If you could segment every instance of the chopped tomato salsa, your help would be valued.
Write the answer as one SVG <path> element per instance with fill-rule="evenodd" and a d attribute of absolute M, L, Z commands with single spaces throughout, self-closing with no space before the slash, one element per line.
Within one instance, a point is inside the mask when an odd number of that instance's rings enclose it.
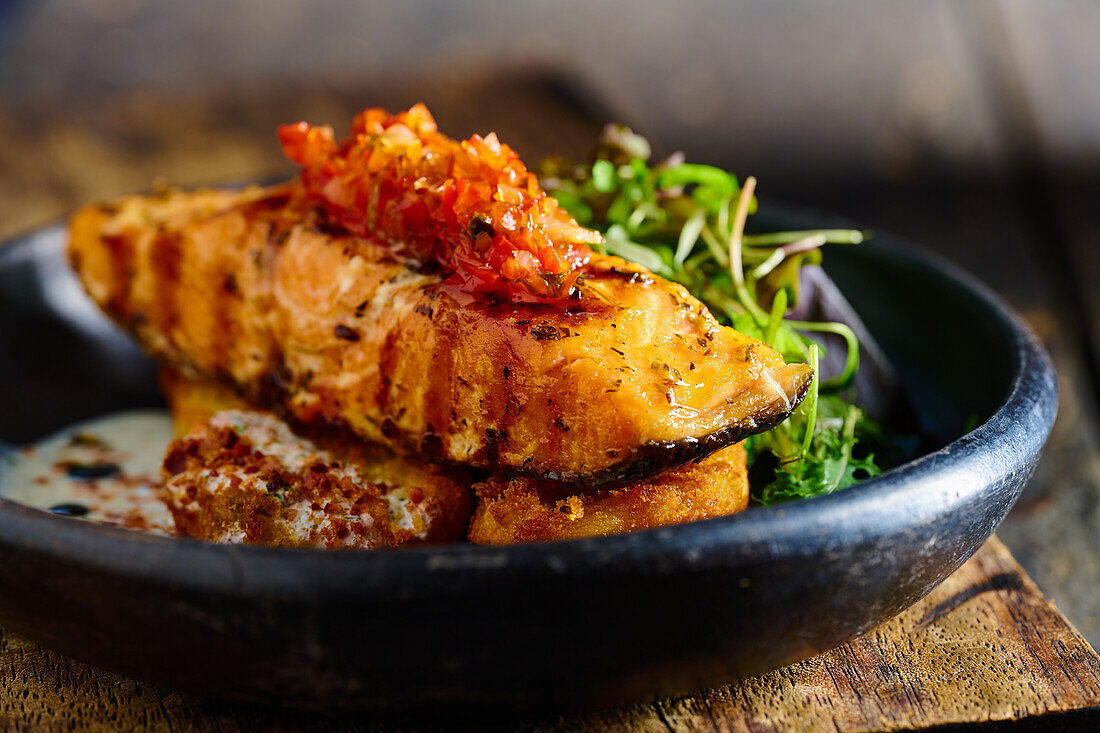
<path fill-rule="evenodd" d="M 557 302 L 571 293 L 581 268 L 592 257 L 589 245 L 601 242 L 600 234 L 579 225 L 546 194 L 510 147 L 499 142 L 495 134 L 458 141 L 440 133 L 427 107 L 419 103 L 406 112 L 392 115 L 379 108 L 368 109 L 355 116 L 350 136 L 337 142 L 331 126 L 316 127 L 304 122 L 279 127 L 278 134 L 285 154 L 302 167 L 302 182 L 309 197 L 319 202 L 334 220 L 353 234 L 374 238 L 423 263 L 435 262 L 449 275 L 447 282 L 465 292 L 493 294 L 515 301 Z"/>

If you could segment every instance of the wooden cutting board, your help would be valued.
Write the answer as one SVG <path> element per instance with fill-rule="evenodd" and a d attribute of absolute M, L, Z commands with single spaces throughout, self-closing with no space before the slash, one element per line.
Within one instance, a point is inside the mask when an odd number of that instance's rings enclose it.
<path fill-rule="evenodd" d="M 533 731 L 862 731 L 917 730 L 947 725 L 994 723 L 1076 729 L 1100 728 L 1100 658 L 1023 571 L 1000 541 L 994 537 L 967 563 L 925 599 L 888 623 L 830 652 L 776 672 L 686 697 L 588 715 L 492 727 Z M 435 730 L 437 725 L 397 727 L 371 721 L 347 721 L 216 702 L 173 693 L 82 664 L 0 630 L 0 729 L 107 731 L 111 730 L 212 731 Z M 476 720 L 447 722 L 483 730 Z"/>

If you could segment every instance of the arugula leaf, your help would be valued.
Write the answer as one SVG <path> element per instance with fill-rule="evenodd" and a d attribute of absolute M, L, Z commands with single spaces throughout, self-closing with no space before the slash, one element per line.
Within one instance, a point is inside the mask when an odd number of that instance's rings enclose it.
<path fill-rule="evenodd" d="M 853 450 L 858 442 L 856 435 L 857 424 L 867 419 L 858 407 L 847 405 L 848 414 L 840 427 L 825 426 L 814 433 L 811 449 L 805 453 L 797 460 L 777 468 L 773 480 L 753 492 L 755 500 L 764 506 L 787 500 L 823 495 L 851 486 L 863 478 L 879 475 L 882 470 L 876 465 L 873 453 L 861 458 L 853 455 Z"/>
<path fill-rule="evenodd" d="M 873 455 L 860 456 L 853 454 L 862 437 L 882 438 L 882 429 L 840 393 L 850 387 L 859 365 L 859 342 L 847 324 L 792 321 L 784 317 L 800 296 L 799 275 L 802 265 L 821 263 L 821 246 L 827 243 L 858 244 L 867 237 L 862 231 L 833 229 L 744 234 L 745 219 L 756 211 L 755 178 L 742 182 L 734 175 L 714 166 L 686 163 L 678 156 L 650 165 L 650 143 L 623 125 L 608 125 L 599 139 L 595 159 L 589 166 L 558 158 L 545 159 L 539 169 L 543 187 L 580 223 L 603 232 L 605 251 L 632 261 L 684 285 L 724 323 L 775 348 L 788 362 L 799 361 L 814 365 L 815 378 L 809 395 L 787 420 L 773 430 L 745 440 L 751 466 L 773 466 L 765 481 L 755 482 L 750 492 L 757 503 L 766 504 L 830 493 L 882 472 Z M 824 331 L 843 337 L 848 352 L 843 373 L 826 381 L 815 376 L 823 346 L 805 334 Z"/>

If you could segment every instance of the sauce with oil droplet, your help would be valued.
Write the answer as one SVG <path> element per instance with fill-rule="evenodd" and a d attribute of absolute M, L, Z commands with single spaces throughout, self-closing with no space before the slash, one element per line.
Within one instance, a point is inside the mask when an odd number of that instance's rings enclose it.
<path fill-rule="evenodd" d="M 51 513 L 64 516 L 79 517 L 83 517 L 89 513 L 88 507 L 82 504 L 72 503 L 61 503 L 48 508 Z"/>
<path fill-rule="evenodd" d="M 166 445 L 173 438 L 169 414 L 160 410 L 132 410 L 105 416 L 69 427 L 13 454 L 0 469 L 0 497 L 62 516 L 162 534 L 175 534 L 174 523 L 160 496 L 160 467 Z"/>
<path fill-rule="evenodd" d="M 110 477 L 121 472 L 121 467 L 115 463 L 83 463 L 71 462 L 64 465 L 67 474 L 72 478 L 81 479 L 97 479 Z"/>

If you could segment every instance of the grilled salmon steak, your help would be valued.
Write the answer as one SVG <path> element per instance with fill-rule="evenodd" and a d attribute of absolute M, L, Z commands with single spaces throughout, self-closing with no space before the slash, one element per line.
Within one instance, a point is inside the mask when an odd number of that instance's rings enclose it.
<path fill-rule="evenodd" d="M 395 256 L 387 246 L 336 229 L 294 183 L 277 187 L 133 197 L 84 208 L 71 219 L 70 260 L 92 297 L 156 357 L 232 383 L 254 403 L 274 408 L 300 423 L 337 423 L 368 439 L 404 451 L 502 473 L 593 485 L 623 483 L 693 459 L 780 423 L 797 404 L 812 379 L 807 364 L 786 364 L 771 348 L 717 322 L 707 309 L 684 289 L 619 258 L 593 255 L 568 302 L 559 308 L 537 303 L 479 302 L 447 289 L 441 276 Z"/>
<path fill-rule="evenodd" d="M 765 345 L 720 324 L 686 289 L 616 257 L 598 255 L 588 246 L 602 241 L 598 233 L 581 227 L 546 194 L 511 149 L 491 135 L 458 142 L 439 133 L 426 109 L 421 105 L 394 116 L 374 108 L 357 115 L 349 138 L 337 142 L 330 128 L 300 123 L 279 128 L 285 153 L 302 166 L 301 180 L 280 186 L 128 198 L 85 208 L 71 220 L 70 258 L 89 293 L 156 357 L 234 385 L 250 402 L 275 409 L 300 425 L 334 424 L 400 451 L 496 472 L 594 486 L 619 485 L 692 460 L 777 424 L 797 405 L 813 379 L 809 365 L 791 364 Z"/>

